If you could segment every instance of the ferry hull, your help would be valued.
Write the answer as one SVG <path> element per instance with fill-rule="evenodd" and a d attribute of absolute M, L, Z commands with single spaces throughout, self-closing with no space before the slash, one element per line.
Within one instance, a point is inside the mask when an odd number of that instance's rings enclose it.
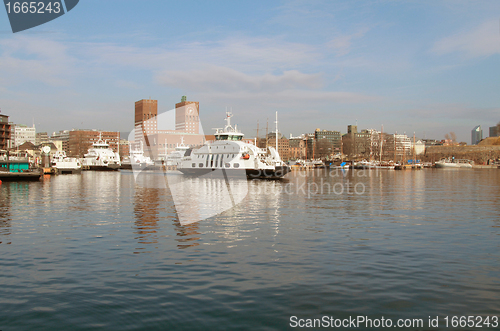
<path fill-rule="evenodd" d="M 234 177 L 240 177 L 244 175 L 250 179 L 277 179 L 281 178 L 290 172 L 290 167 L 286 166 L 279 166 L 274 169 L 236 169 L 214 168 L 208 168 L 203 169 L 197 168 L 192 169 L 190 168 L 178 168 L 179 171 L 186 175 L 193 176 Z"/>
<path fill-rule="evenodd" d="M 83 170 L 98 171 L 118 171 L 120 167 L 120 165 L 116 165 L 116 164 L 114 165 L 106 165 L 108 166 L 100 165 L 95 165 L 83 166 L 87 168 Z"/>
<path fill-rule="evenodd" d="M 56 168 L 59 174 L 77 174 L 81 173 L 82 169 L 80 168 Z"/>

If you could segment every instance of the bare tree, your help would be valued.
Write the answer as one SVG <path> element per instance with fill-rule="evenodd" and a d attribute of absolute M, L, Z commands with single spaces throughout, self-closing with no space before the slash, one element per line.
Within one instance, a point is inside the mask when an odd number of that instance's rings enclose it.
<path fill-rule="evenodd" d="M 315 156 L 322 159 L 327 157 L 331 155 L 333 152 L 333 144 L 327 139 L 318 139 L 315 148 Z"/>
<path fill-rule="evenodd" d="M 453 143 L 454 143 L 458 140 L 457 139 L 455 132 L 450 132 L 450 137 Z"/>

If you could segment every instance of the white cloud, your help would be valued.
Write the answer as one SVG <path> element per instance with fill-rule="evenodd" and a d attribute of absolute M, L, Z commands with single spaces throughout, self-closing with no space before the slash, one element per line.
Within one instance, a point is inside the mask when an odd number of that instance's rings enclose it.
<path fill-rule="evenodd" d="M 254 38 L 242 37 L 225 39 L 218 41 L 185 43 L 173 48 L 168 45 L 161 47 L 154 47 L 146 48 L 100 43 L 89 43 L 82 45 L 82 52 L 96 64 L 130 66 L 134 68 L 141 68 L 155 70 L 182 70 L 193 69 L 193 66 L 201 68 L 210 65 L 227 67 L 244 71 L 266 72 L 270 70 L 290 70 L 301 65 L 318 61 L 322 54 L 315 47 L 303 44 L 287 42 L 276 38 Z"/>
<path fill-rule="evenodd" d="M 496 20 L 492 20 L 483 23 L 471 31 L 456 34 L 442 39 L 436 42 L 431 51 L 440 55 L 456 52 L 460 52 L 465 53 L 468 57 L 489 56 L 496 54 L 500 54 L 500 22 Z"/>
<path fill-rule="evenodd" d="M 353 40 L 362 38 L 366 33 L 369 29 L 363 29 L 353 34 L 347 35 L 342 35 L 338 36 L 327 42 L 326 46 L 331 49 L 335 52 L 337 56 L 341 56 L 346 55 L 350 52 Z"/>
<path fill-rule="evenodd" d="M 225 92 L 244 91 L 252 92 L 261 91 L 276 91 L 297 88 L 317 88 L 321 86 L 321 74 L 305 74 L 295 70 L 285 71 L 280 75 L 265 74 L 261 75 L 249 75 L 236 70 L 224 67 L 209 66 L 208 68 L 199 70 L 185 71 L 166 71 L 157 76 L 158 83 L 177 88 L 200 92 L 211 91 Z"/>
<path fill-rule="evenodd" d="M 59 86 L 67 84 L 70 76 L 73 71 L 75 59 L 68 55 L 67 48 L 62 43 L 48 39 L 25 36 L 16 36 L 9 39 L 0 40 L 0 84 L 7 85 L 19 84 L 34 81 L 38 81 L 46 84 Z"/>

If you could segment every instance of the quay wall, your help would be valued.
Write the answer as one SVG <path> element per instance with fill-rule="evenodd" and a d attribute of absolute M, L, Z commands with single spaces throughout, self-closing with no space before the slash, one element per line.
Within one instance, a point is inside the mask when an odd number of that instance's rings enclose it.
<path fill-rule="evenodd" d="M 495 160 L 500 158 L 500 146 L 482 146 L 472 145 L 470 146 L 431 146 L 427 147 L 425 151 L 424 158 L 427 161 L 437 161 L 443 158 L 454 157 L 457 159 L 468 159 L 472 160 L 477 164 L 487 164 L 488 160 Z"/>

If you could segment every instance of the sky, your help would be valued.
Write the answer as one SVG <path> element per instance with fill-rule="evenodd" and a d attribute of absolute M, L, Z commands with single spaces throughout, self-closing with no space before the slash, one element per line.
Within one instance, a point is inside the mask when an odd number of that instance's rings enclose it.
<path fill-rule="evenodd" d="M 37 132 L 71 129 L 97 129 L 125 132 L 133 130 L 134 101 L 150 98 L 158 100 L 160 113 L 172 110 L 184 94 L 188 100 L 200 102 L 200 116 L 206 135 L 214 128 L 223 126 L 226 108 L 233 111 L 233 120 L 247 137 L 254 137 L 258 126 L 262 137 L 268 121 L 269 131 L 274 130 L 274 112 L 278 111 L 280 131 L 287 136 L 313 132 L 316 128 L 346 132 L 348 125 L 357 123 L 359 129 L 381 129 L 385 132 L 415 134 L 420 138 L 443 139 L 446 133 L 454 131 L 459 141 L 470 143 L 472 129 L 479 124 L 483 129 L 483 137 L 488 137 L 488 128 L 500 122 L 500 1 L 410 1 L 381 0 L 377 1 L 166 1 L 138 0 L 81 0 L 73 10 L 54 20 L 34 28 L 13 34 L 5 10 L 0 9 L 0 111 L 17 124 L 36 125 Z"/>

